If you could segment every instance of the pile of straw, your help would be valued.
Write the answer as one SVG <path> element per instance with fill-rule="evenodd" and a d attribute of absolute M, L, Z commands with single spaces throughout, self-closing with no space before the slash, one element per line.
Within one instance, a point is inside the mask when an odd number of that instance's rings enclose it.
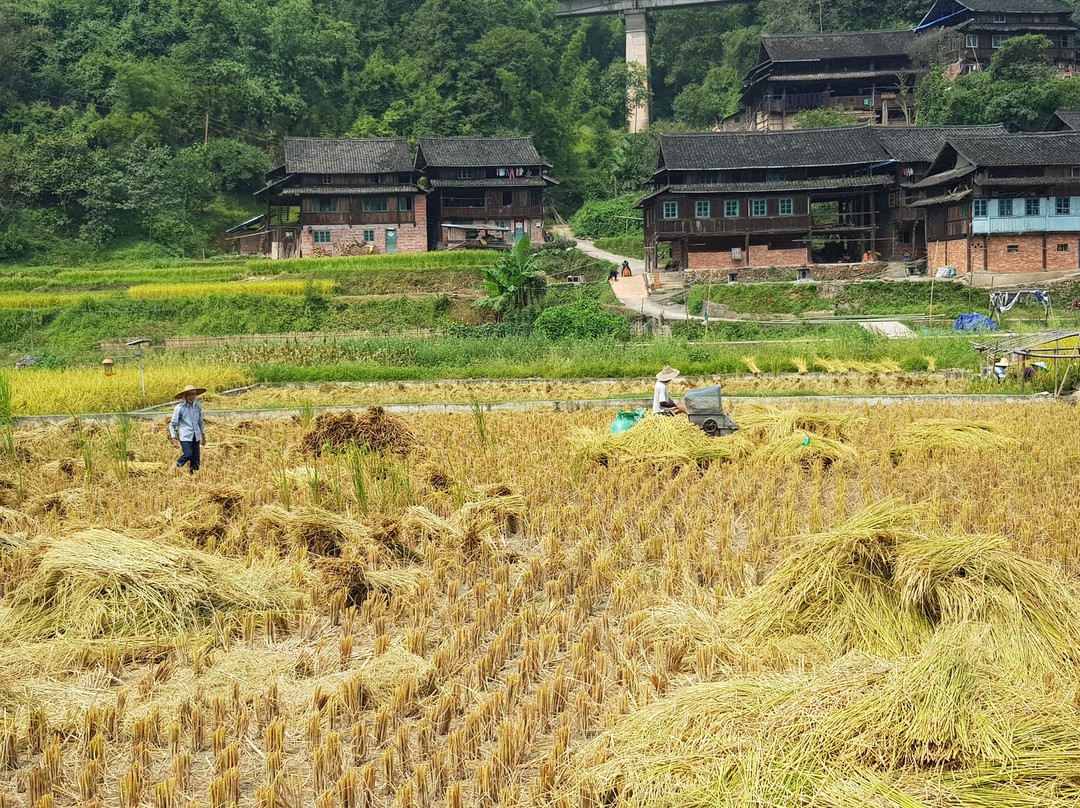
<path fill-rule="evenodd" d="M 742 455 L 743 443 L 731 438 L 712 438 L 684 417 L 670 417 L 648 414 L 630 429 L 620 433 L 581 431 L 574 438 L 578 458 L 604 465 L 617 461 L 669 463 L 676 465 L 691 464 L 707 465 L 710 461 L 730 459 Z"/>
<path fill-rule="evenodd" d="M 990 421 L 966 421 L 955 419 L 916 419 L 904 429 L 897 444 L 889 453 L 896 463 L 904 454 L 929 455 L 943 451 L 966 451 L 999 450 L 1017 446 L 1016 439 L 1008 435 L 1000 424 Z"/>
<path fill-rule="evenodd" d="M 312 556 L 339 557 L 345 554 L 361 556 L 373 540 L 372 530 L 364 524 L 315 506 L 305 506 L 288 510 L 276 505 L 268 505 L 260 509 L 254 517 L 252 526 L 255 537 L 283 551 L 300 547 Z"/>
<path fill-rule="evenodd" d="M 276 568 L 257 565 L 245 566 L 223 557 L 96 528 L 46 541 L 35 571 L 17 587 L 11 599 L 11 608 L 0 621 L 0 632 L 23 639 L 56 637 L 101 638 L 126 637 L 165 637 L 205 626 L 220 611 L 287 609 L 299 593 L 283 582 L 286 578 Z"/>
<path fill-rule="evenodd" d="M 369 658 L 360 664 L 358 673 L 365 690 L 377 703 L 387 704 L 392 701 L 395 688 L 401 685 L 406 685 L 415 698 L 432 694 L 435 689 L 435 669 L 431 662 L 399 646 L 392 646 L 382 654 Z"/>
<path fill-rule="evenodd" d="M 86 492 L 80 488 L 73 488 L 39 496 L 34 498 L 28 503 L 27 512 L 32 515 L 41 517 L 53 514 L 61 518 L 86 511 Z"/>
<path fill-rule="evenodd" d="M 840 461 L 851 461 L 857 458 L 857 452 L 851 447 L 835 439 L 816 434 L 802 433 L 793 433 L 774 438 L 768 443 L 755 450 L 752 456 L 753 461 L 778 464 L 797 463 L 806 467 L 820 462 L 827 468 Z"/>
<path fill-rule="evenodd" d="M 795 432 L 808 433 L 836 439 L 850 439 L 866 426 L 866 417 L 852 411 L 794 411 L 756 403 L 739 403 L 733 410 L 734 416 L 740 426 L 740 433 L 746 435 L 757 435 L 769 438 L 774 438 Z"/>
<path fill-rule="evenodd" d="M 430 582 L 430 575 L 421 568 L 403 568 L 371 569 L 365 560 L 327 558 L 317 560 L 318 590 L 322 600 L 327 600 L 339 591 L 345 592 L 346 604 L 352 606 L 361 606 L 371 592 L 408 597 L 415 596 Z"/>
<path fill-rule="evenodd" d="M 307 433 L 302 438 L 300 447 L 303 452 L 319 456 L 324 450 L 339 451 L 352 445 L 365 446 L 373 450 L 406 453 L 415 445 L 415 438 L 405 421 L 386 412 L 382 407 L 372 406 L 359 415 L 349 411 L 340 414 L 324 413 L 316 417 Z"/>

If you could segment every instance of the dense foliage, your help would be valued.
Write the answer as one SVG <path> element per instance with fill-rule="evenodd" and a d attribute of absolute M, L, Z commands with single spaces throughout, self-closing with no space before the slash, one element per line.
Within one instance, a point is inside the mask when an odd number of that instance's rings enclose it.
<path fill-rule="evenodd" d="M 87 262 L 127 244 L 156 242 L 175 255 L 194 255 L 226 248 L 221 231 L 258 211 L 252 199 L 267 169 L 281 162 L 284 136 L 530 135 L 560 181 L 550 196 L 566 216 L 586 201 L 637 193 L 651 181 L 660 132 L 709 128 L 735 109 L 746 73 L 756 61 L 760 32 L 851 30 L 913 24 L 925 10 L 926 0 L 835 0 L 773 0 L 652 13 L 652 74 L 648 77 L 654 126 L 644 134 L 625 132 L 625 103 L 642 79 L 625 65 L 623 23 L 617 15 L 572 19 L 555 18 L 555 4 L 544 0 L 376 0 L 361 4 L 332 0 L 206 0 L 126 2 L 119 0 L 0 0 L 0 55 L 5 71 L 0 87 L 0 261 Z M 942 73 L 932 71 L 920 89 L 926 123 L 1000 120 L 1019 128 L 1035 128 L 1054 106 L 1080 101 L 1073 80 L 1053 79 L 1025 68 L 1025 45 L 1009 42 L 989 71 L 962 77 L 949 93 Z M 625 235 L 609 221 L 607 231 L 595 235 Z"/>
<path fill-rule="evenodd" d="M 583 300 L 570 304 L 550 307 L 544 310 L 533 324 L 536 331 L 552 340 L 569 339 L 590 339 L 622 336 L 628 334 L 628 321 L 626 317 L 606 310 L 595 300 Z"/>

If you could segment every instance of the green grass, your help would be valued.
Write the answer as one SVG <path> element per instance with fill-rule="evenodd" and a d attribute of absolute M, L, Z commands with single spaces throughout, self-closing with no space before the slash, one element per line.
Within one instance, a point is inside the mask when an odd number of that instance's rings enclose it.
<path fill-rule="evenodd" d="M 614 254 L 643 260 L 645 256 L 644 249 L 644 236 L 622 236 L 596 239 L 594 243 L 597 248 Z"/>
<path fill-rule="evenodd" d="M 768 315 L 772 314 L 802 315 L 809 311 L 835 310 L 837 315 L 905 315 L 924 314 L 929 311 L 931 291 L 935 316 L 950 318 L 967 311 L 985 311 L 987 304 L 986 291 L 970 289 L 966 284 L 953 281 L 888 282 L 867 281 L 846 284 L 835 297 L 821 297 L 819 284 L 767 283 L 752 283 L 697 285 L 691 288 L 687 304 L 692 313 L 700 312 L 706 296 L 715 303 L 727 304 L 735 313 Z"/>

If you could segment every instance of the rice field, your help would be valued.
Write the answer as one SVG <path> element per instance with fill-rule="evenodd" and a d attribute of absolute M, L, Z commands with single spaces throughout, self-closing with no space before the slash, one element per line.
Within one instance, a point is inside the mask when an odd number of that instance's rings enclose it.
<path fill-rule="evenodd" d="M 127 290 L 127 294 L 130 298 L 138 300 L 177 298 L 200 296 L 210 294 L 245 295 L 276 295 L 299 296 L 310 292 L 326 294 L 334 290 L 334 280 L 249 280 L 225 283 L 157 283 L 134 285 Z"/>
<path fill-rule="evenodd" d="M 66 424 L 14 431 L 0 455 L 0 806 L 318 807 L 323 808 L 753 806 L 1070 806 L 1080 797 L 1080 599 L 1077 409 L 1061 403 L 862 406 L 780 401 L 774 406 L 732 402 L 740 433 L 705 445 L 672 423 L 635 425 L 617 453 L 598 453 L 614 412 L 447 415 L 404 421 L 376 418 L 383 453 L 346 443 L 329 452 L 305 418 L 209 422 L 202 471 L 175 473 L 163 423 Z M 346 419 L 321 424 L 327 436 L 356 426 Z"/>

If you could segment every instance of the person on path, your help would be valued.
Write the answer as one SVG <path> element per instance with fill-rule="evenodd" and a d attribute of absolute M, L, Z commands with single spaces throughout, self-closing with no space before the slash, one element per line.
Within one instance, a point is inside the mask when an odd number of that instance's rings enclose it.
<path fill-rule="evenodd" d="M 197 396 L 207 391 L 203 388 L 198 388 L 188 385 L 175 397 L 181 401 L 175 407 L 169 423 L 169 435 L 173 445 L 183 453 L 176 463 L 177 468 L 183 468 L 186 463 L 192 475 L 200 469 L 200 445 L 205 443 L 205 427 L 201 404 L 197 400 Z"/>
<path fill-rule="evenodd" d="M 623 277 L 631 277 L 632 273 L 630 266 L 627 260 L 624 260 L 621 267 L 621 273 Z"/>
<path fill-rule="evenodd" d="M 614 281 L 618 280 L 619 274 L 618 269 L 614 266 L 612 266 L 609 272 L 608 281 Z"/>
<path fill-rule="evenodd" d="M 686 413 L 685 408 L 671 400 L 668 384 L 679 376 L 679 370 L 666 365 L 656 376 L 657 380 L 654 389 L 652 412 L 659 415 L 671 416 L 677 413 Z"/>

